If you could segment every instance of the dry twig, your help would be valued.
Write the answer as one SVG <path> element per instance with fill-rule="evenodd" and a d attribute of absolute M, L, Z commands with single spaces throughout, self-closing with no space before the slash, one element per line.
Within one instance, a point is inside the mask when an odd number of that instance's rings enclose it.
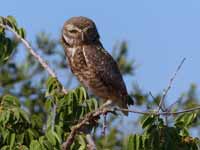
<path fill-rule="evenodd" d="M 158 108 L 157 112 L 158 110 L 158 113 L 164 104 L 165 97 L 166 97 L 168 93 L 171 88 L 173 82 L 177 74 L 181 68 L 186 59 L 187 58 L 183 58 L 181 62 L 177 68 L 174 74 L 170 80 L 168 85 L 166 89 L 164 89 L 163 94 L 160 101 Z"/>
<path fill-rule="evenodd" d="M 19 35 L 15 30 L 10 27 L 6 25 L 0 24 L 0 26 L 4 28 L 13 33 L 16 37 L 18 39 L 23 43 L 26 48 L 31 54 L 34 58 L 38 60 L 38 61 L 42 66 L 50 75 L 51 76 L 57 78 L 56 74 L 42 58 L 39 54 L 36 54 L 38 53 L 34 50 L 33 49 L 27 40 L 26 40 Z M 65 93 L 67 93 L 67 91 L 63 86 L 63 90 L 61 90 Z"/>
<path fill-rule="evenodd" d="M 188 109 L 182 111 L 172 112 L 164 112 L 150 111 L 146 112 L 134 110 L 125 109 L 117 108 L 114 110 L 110 108 L 106 108 L 106 106 L 104 103 L 103 107 L 101 107 L 95 111 L 93 112 L 88 113 L 84 118 L 83 120 L 82 120 L 77 124 L 73 127 L 72 128 L 71 132 L 67 139 L 63 144 L 63 146 L 62 144 L 63 150 L 69 150 L 71 145 L 73 142 L 76 135 L 79 130 L 80 129 L 89 122 L 93 120 L 95 119 L 93 118 L 97 118 L 103 114 L 108 113 L 115 113 L 115 111 L 121 111 L 133 113 L 145 115 L 155 115 L 159 116 L 160 115 L 167 116 L 172 115 L 176 115 L 184 113 L 192 112 L 195 111 L 200 110 L 200 106 L 194 108 Z"/>

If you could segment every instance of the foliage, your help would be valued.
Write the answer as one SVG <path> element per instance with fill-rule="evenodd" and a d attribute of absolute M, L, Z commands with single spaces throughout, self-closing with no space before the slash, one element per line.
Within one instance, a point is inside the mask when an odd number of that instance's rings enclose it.
<path fill-rule="evenodd" d="M 144 119 L 142 123 L 142 127 L 144 131 L 142 135 L 130 135 L 128 138 L 127 146 L 125 146 L 125 149 L 130 150 L 160 150 L 169 150 L 167 149 L 174 150 L 186 150 L 190 149 L 194 150 L 198 150 L 198 146 L 197 144 L 198 140 L 199 139 L 190 137 L 188 132 L 188 128 L 196 118 L 196 113 L 191 113 L 187 114 L 184 114 L 177 117 L 175 117 L 175 125 L 171 127 L 169 126 L 164 125 L 164 122 L 162 118 L 155 116 L 148 116 Z"/>
<path fill-rule="evenodd" d="M 0 17 L 0 114 L 0 150 L 44 150 L 61 149 L 61 145 L 67 138 L 73 126 L 83 119 L 85 115 L 98 109 L 99 105 L 98 99 L 89 95 L 84 88 L 80 86 L 70 91 L 66 94 L 62 92 L 62 85 L 56 78 L 48 77 L 45 71 L 31 55 L 24 50 L 20 52 L 18 47 L 19 42 L 16 38 L 11 36 L 4 27 L 9 27 L 19 34 L 23 38 L 25 38 L 25 30 L 19 27 L 14 17 L 10 16 L 6 17 Z M 109 150 L 113 149 L 118 150 L 122 149 L 127 150 L 163 150 L 167 149 L 182 150 L 195 150 L 199 148 L 200 143 L 199 139 L 191 136 L 191 130 L 199 132 L 200 116 L 200 112 L 185 113 L 177 116 L 164 117 L 153 115 L 142 116 L 127 126 L 127 128 L 133 126 L 137 123 L 141 122 L 142 131 L 135 134 L 128 134 L 116 127 L 117 121 L 120 122 L 121 116 L 110 115 L 107 126 L 109 131 L 105 137 L 98 133 L 102 130 L 100 117 L 88 124 L 79 130 L 71 147 L 72 150 L 82 150 L 87 149 L 87 145 L 86 134 L 91 132 L 94 136 L 97 149 L 102 149 Z M 68 70 L 63 51 L 59 46 L 58 40 L 50 39 L 48 34 L 43 32 L 37 35 L 35 44 L 39 53 L 58 71 Z M 128 49 L 126 41 L 114 48 L 113 55 L 119 65 L 121 72 L 125 75 L 130 75 L 134 73 L 134 61 L 127 59 Z M 136 99 L 136 107 L 146 106 L 146 110 L 152 109 L 158 106 L 160 99 L 159 94 L 153 99 L 134 84 L 130 94 Z M 168 109 L 175 111 L 181 109 L 190 108 L 198 105 L 199 99 L 196 93 L 196 86 L 192 85 L 189 90 L 182 95 L 180 100 Z M 71 84 L 77 87 L 77 83 L 74 79 L 73 82 L 69 79 L 71 81 L 62 83 L 69 86 Z M 23 56 L 22 62 L 19 61 L 18 55 Z M 66 74 L 65 80 L 71 75 Z"/>

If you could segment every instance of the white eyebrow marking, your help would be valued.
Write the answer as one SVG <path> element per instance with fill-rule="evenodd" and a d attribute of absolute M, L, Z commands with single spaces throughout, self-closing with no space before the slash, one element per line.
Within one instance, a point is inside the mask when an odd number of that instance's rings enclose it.
<path fill-rule="evenodd" d="M 76 50 L 76 48 L 69 48 L 70 53 L 71 51 L 72 59 L 74 57 Z"/>
<path fill-rule="evenodd" d="M 88 60 L 85 52 L 85 48 L 84 45 L 82 49 L 83 53 L 86 63 L 87 65 Z"/>

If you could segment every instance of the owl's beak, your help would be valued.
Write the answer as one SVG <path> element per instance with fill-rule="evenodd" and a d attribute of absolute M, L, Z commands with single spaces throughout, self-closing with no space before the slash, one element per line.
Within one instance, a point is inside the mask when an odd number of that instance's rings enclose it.
<path fill-rule="evenodd" d="M 84 41 L 84 32 L 82 30 L 81 35 L 81 40 Z"/>

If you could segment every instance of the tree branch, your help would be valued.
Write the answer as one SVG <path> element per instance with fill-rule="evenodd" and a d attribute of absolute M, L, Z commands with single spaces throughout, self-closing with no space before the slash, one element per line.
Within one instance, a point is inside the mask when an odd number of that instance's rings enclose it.
<path fill-rule="evenodd" d="M 139 114 L 146 115 L 155 115 L 159 116 L 159 115 L 163 116 L 176 115 L 184 113 L 194 112 L 192 111 L 200 110 L 200 106 L 197 106 L 197 107 L 184 110 L 180 111 L 172 112 L 162 112 L 148 111 L 146 112 L 134 110 L 125 109 L 117 108 L 116 110 L 127 112 Z"/>
<path fill-rule="evenodd" d="M 105 138 L 107 125 L 106 123 L 108 123 L 106 121 L 107 113 L 106 113 L 104 114 L 103 115 L 103 123 L 102 132 L 102 136 L 104 136 Z"/>
<path fill-rule="evenodd" d="M 100 108 L 93 112 L 87 113 L 83 120 L 80 120 L 78 124 L 73 127 L 72 128 L 71 132 L 66 141 L 66 142 L 63 143 L 62 148 L 64 150 L 69 150 L 71 145 L 72 144 L 77 133 L 82 127 L 90 122 L 96 118 L 97 118 L 101 115 L 103 115 L 107 113 L 116 113 L 116 111 L 121 111 L 133 113 L 145 115 L 155 115 L 159 116 L 160 115 L 167 116 L 172 115 L 176 115 L 184 113 L 192 112 L 198 110 L 200 110 L 200 106 L 194 108 L 188 109 L 182 111 L 172 112 L 164 112 L 150 111 L 146 112 L 134 110 L 124 109 L 118 108 L 114 109 L 114 110 L 110 108 L 106 108 L 107 104 L 105 102 Z"/>
<path fill-rule="evenodd" d="M 165 97 L 166 97 L 168 93 L 171 88 L 173 82 L 177 74 L 181 68 L 186 59 L 187 58 L 183 58 L 181 62 L 177 68 L 174 74 L 170 80 L 168 85 L 166 89 L 164 89 L 163 94 L 160 101 L 159 106 L 157 111 L 159 112 L 162 107 L 164 103 Z"/>
<path fill-rule="evenodd" d="M 28 41 L 23 38 L 13 29 L 10 26 L 6 25 L 0 24 L 0 26 L 7 30 L 11 32 L 15 35 L 17 39 L 19 39 L 30 53 L 41 65 L 49 74 L 51 76 L 55 78 L 57 78 L 56 74 L 49 66 L 43 58 L 42 60 L 42 57 L 34 50 L 33 49 L 29 43 Z M 56 111 L 57 105 L 54 103 L 52 110 L 53 114 L 52 112 L 52 116 L 51 129 L 54 130 L 55 123 Z M 66 94 L 67 92 L 67 91 L 64 87 L 63 85 L 62 88 L 62 92 Z"/>
<path fill-rule="evenodd" d="M 14 30 L 10 27 L 6 25 L 0 24 L 0 26 L 4 28 L 13 33 L 16 37 L 18 39 L 23 43 L 26 48 L 31 54 L 34 58 L 35 57 L 42 66 L 49 74 L 51 76 L 57 78 L 56 74 L 42 58 L 39 54 L 36 54 L 38 53 L 34 50 L 33 49 L 29 43 L 28 41 L 23 38 Z M 62 91 L 65 93 L 67 93 L 67 90 L 63 87 Z"/>
<path fill-rule="evenodd" d="M 69 150 L 71 145 L 72 144 L 77 133 L 81 127 L 85 125 L 89 122 L 90 122 L 101 115 L 109 112 L 113 112 L 114 111 L 105 107 L 109 106 L 111 103 L 111 101 L 108 101 L 104 104 L 98 109 L 94 111 L 87 114 L 86 115 L 83 120 L 79 120 L 81 121 L 73 127 L 72 128 L 71 132 L 67 139 L 62 145 L 62 149 L 65 150 Z"/>

